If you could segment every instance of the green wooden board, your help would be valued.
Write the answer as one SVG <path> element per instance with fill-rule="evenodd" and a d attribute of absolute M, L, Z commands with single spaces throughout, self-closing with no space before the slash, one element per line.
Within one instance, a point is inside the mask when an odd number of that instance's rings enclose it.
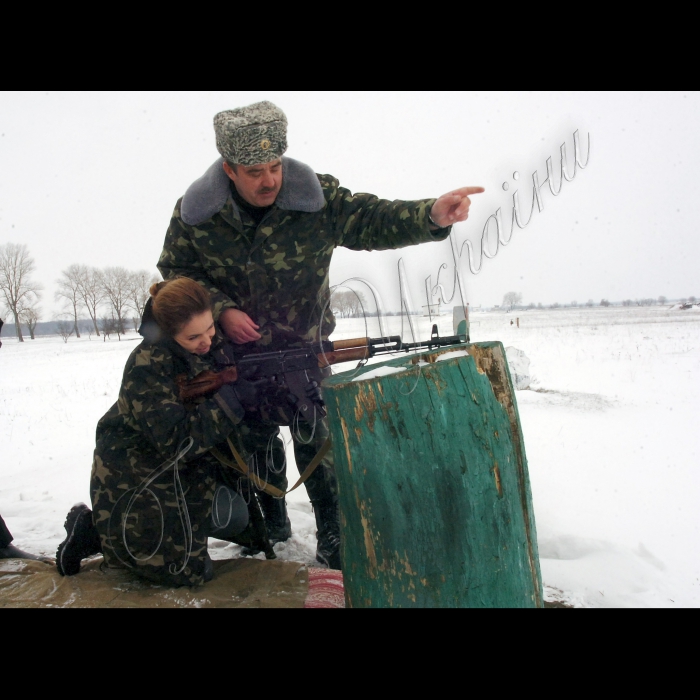
<path fill-rule="evenodd" d="M 543 598 L 527 465 L 515 398 L 501 342 L 467 345 L 469 356 L 452 355 L 451 359 L 437 359 L 466 346 L 401 357 L 351 372 L 340 373 L 324 381 L 324 397 L 327 404 L 340 497 L 344 581 L 347 607 L 543 607 Z M 353 382 L 358 374 L 374 373 L 378 367 L 405 368 L 400 372 Z"/>

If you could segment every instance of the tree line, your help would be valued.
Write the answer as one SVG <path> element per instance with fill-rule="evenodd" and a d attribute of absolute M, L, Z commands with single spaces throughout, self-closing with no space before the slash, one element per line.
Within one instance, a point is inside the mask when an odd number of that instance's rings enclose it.
<path fill-rule="evenodd" d="M 331 291 L 330 304 L 331 310 L 333 314 L 342 318 L 359 317 L 367 315 L 368 307 L 367 302 L 363 293 L 356 290 L 335 288 Z"/>
<path fill-rule="evenodd" d="M 503 298 L 502 306 L 508 310 L 519 309 L 538 309 L 549 308 L 556 309 L 565 306 L 576 307 L 583 306 L 591 308 L 597 304 L 590 298 L 587 302 L 579 304 L 576 300 L 572 301 L 568 304 L 560 304 L 556 302 L 544 307 L 542 303 L 536 303 L 532 302 L 526 305 L 522 305 L 522 294 L 520 293 L 511 291 L 506 293 Z M 664 305 L 669 301 L 666 296 L 662 295 L 656 299 L 650 298 L 642 298 L 633 300 L 627 299 L 620 302 L 622 306 L 628 307 L 633 306 L 643 306 Z M 695 296 L 691 296 L 677 300 L 682 304 L 688 303 L 693 304 L 697 301 Z M 608 307 L 614 305 L 608 299 L 602 298 L 598 305 L 604 307 Z"/>
<path fill-rule="evenodd" d="M 96 336 L 126 333 L 127 318 L 131 313 L 135 328 L 142 316 L 145 305 L 149 297 L 150 286 L 161 279 L 158 275 L 144 270 L 130 271 L 122 267 L 106 267 L 101 269 L 81 264 L 74 264 L 63 270 L 57 282 L 58 288 L 54 296 L 56 301 L 62 302 L 63 310 L 57 317 L 59 332 L 65 339 L 73 333 L 80 338 L 80 315 L 86 311 Z M 22 324 L 26 326 L 32 339 L 42 313 L 40 304 L 44 287 L 32 278 L 36 266 L 25 245 L 7 243 L 0 246 L 0 299 L 9 314 L 13 317 L 18 340 L 23 343 Z"/>

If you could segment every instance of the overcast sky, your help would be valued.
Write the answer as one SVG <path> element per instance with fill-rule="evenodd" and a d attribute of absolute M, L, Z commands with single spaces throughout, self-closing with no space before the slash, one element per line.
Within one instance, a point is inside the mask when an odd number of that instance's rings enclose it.
<path fill-rule="evenodd" d="M 154 271 L 175 202 L 217 157 L 212 122 L 214 113 L 268 98 L 286 112 L 289 122 L 287 155 L 309 164 L 316 172 L 333 174 L 352 192 L 370 192 L 387 199 L 414 199 L 437 196 L 462 185 L 481 185 L 487 192 L 474 196 L 469 220 L 453 231 L 458 245 L 470 239 L 478 251 L 484 223 L 500 206 L 509 225 L 514 191 L 518 190 L 526 220 L 532 198 L 532 172 L 546 179 L 546 158 L 551 156 L 558 178 L 561 143 L 567 143 L 570 171 L 573 164 L 573 133 L 578 129 L 584 148 L 590 135 L 590 160 L 555 198 L 545 184 L 540 191 L 544 210 L 536 209 L 526 229 L 515 228 L 510 244 L 485 262 L 478 276 L 470 273 L 465 252 L 459 263 L 471 306 L 500 304 L 506 291 L 520 291 L 525 302 L 562 303 L 665 296 L 670 299 L 700 294 L 697 271 L 700 204 L 692 171 L 700 154 L 697 118 L 700 113 L 700 92 L 20 92 L 0 92 L 0 243 L 25 243 L 36 262 L 35 279 L 44 285 L 44 321 L 60 308 L 53 300 L 56 278 L 72 263 Z M 452 284 L 450 244 L 446 242 L 381 253 L 358 253 L 337 249 L 332 266 L 332 284 L 359 276 L 379 289 L 386 309 L 398 308 L 398 261 L 403 258 L 414 306 L 425 304 L 425 277 L 435 277 L 443 262 L 449 266 L 446 282 Z"/>

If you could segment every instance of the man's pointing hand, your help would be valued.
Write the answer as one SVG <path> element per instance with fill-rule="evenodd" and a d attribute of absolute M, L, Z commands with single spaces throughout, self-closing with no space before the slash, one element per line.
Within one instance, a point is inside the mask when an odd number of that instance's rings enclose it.
<path fill-rule="evenodd" d="M 446 227 L 458 222 L 465 221 L 468 217 L 469 208 L 471 203 L 469 196 L 475 194 L 484 192 L 484 187 L 471 186 L 457 189 L 443 195 L 436 200 L 431 209 L 430 215 L 435 224 L 441 227 Z"/>

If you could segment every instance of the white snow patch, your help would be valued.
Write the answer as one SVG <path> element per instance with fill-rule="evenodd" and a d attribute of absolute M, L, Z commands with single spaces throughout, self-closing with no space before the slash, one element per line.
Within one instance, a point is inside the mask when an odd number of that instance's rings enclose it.
<path fill-rule="evenodd" d="M 400 367 L 382 366 L 364 373 L 363 374 L 352 379 L 352 381 L 358 381 L 367 380 L 372 378 L 400 373 L 406 371 L 407 367 Z"/>

